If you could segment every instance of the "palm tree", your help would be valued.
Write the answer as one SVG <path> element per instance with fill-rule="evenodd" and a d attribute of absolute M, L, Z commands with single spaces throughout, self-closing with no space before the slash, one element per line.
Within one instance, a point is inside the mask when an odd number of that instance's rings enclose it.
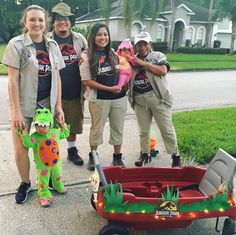
<path fill-rule="evenodd" d="M 114 1 L 106 0 L 99 0 L 98 3 L 99 7 L 101 10 L 101 16 L 105 18 L 106 23 L 108 24 L 109 19 L 111 11 L 112 6 L 112 2 Z"/>
<path fill-rule="evenodd" d="M 122 10 L 122 15 L 124 18 L 124 23 L 126 30 L 128 36 L 130 37 L 132 24 L 135 19 L 137 19 L 141 20 L 147 17 L 151 17 L 151 22 L 149 30 L 150 30 L 163 7 L 164 0 L 152 1 L 154 0 L 121 0 Z"/>
<path fill-rule="evenodd" d="M 212 21 L 212 12 L 214 4 L 214 0 L 210 0 L 209 7 L 208 13 L 209 11 L 208 19 L 207 34 L 206 46 L 209 47 L 211 47 L 212 30 L 213 29 L 211 21 Z"/>

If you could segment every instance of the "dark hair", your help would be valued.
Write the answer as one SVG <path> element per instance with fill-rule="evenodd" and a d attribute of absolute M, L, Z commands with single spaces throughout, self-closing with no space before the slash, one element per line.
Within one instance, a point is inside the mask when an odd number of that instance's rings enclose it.
<path fill-rule="evenodd" d="M 58 16 L 60 16 L 65 17 L 63 16 L 62 15 L 58 13 L 52 12 L 51 20 L 51 24 L 54 25 L 55 21 Z M 72 28 L 75 24 L 75 16 L 74 15 L 72 16 L 68 16 L 69 20 L 70 20 L 71 26 Z"/>
<path fill-rule="evenodd" d="M 111 44 L 110 31 L 107 25 L 102 23 L 95 23 L 90 30 L 88 38 L 88 54 L 90 66 L 91 73 L 93 78 L 95 77 L 97 65 L 98 65 L 99 59 L 96 55 L 95 53 L 97 49 L 97 47 L 95 43 L 95 39 L 98 32 L 100 28 L 106 28 L 108 34 L 109 40 L 109 41 L 105 48 L 106 55 L 109 56 L 110 61 L 114 72 L 115 74 L 117 71 L 116 66 L 119 62 L 119 58 L 118 57 L 115 53 L 113 49 L 111 48 Z"/>

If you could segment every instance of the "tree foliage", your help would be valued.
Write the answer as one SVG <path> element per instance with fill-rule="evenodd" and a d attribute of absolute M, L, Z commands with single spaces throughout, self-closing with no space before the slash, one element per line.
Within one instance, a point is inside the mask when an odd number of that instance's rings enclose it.
<path fill-rule="evenodd" d="M 121 1 L 122 5 L 122 15 L 124 18 L 124 22 L 126 29 L 128 35 L 130 36 L 131 29 L 132 25 L 132 23 L 135 19 L 139 19 L 141 20 L 145 18 L 145 17 L 149 17 L 152 19 L 151 26 L 151 28 L 155 20 L 158 16 L 160 12 L 163 8 L 164 1 L 162 0 L 157 1 L 149 0 L 133 0 L 125 1 L 127 0 L 123 0 Z"/>
<path fill-rule="evenodd" d="M 0 2 L 0 22 L 1 22 L 0 26 L 0 30 L 1 34 L 0 35 L 0 43 L 3 42 L 7 41 L 13 36 L 19 33 L 20 29 L 20 24 L 15 22 L 19 22 L 20 16 L 21 7 L 17 5 L 14 0 L 4 0 L 0 1 Z"/>
<path fill-rule="evenodd" d="M 57 0 L 4 0 L 0 0 L 0 33 L 1 31 L 0 38 L 0 43 L 9 41 L 13 37 L 21 33 L 20 19 L 25 8 L 29 6 L 34 4 L 38 5 L 42 7 L 50 14 L 53 6 L 60 2 L 66 3 L 70 6 L 73 13 L 77 17 L 87 14 L 89 12 L 93 11 L 98 8 L 98 0 L 61 0 L 63 1 Z"/>

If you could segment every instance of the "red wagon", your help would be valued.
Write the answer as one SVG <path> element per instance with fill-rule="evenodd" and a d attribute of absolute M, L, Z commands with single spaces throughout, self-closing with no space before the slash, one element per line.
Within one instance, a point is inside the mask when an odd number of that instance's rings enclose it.
<path fill-rule="evenodd" d="M 100 230 L 99 235 L 108 235 L 117 234 L 124 235 L 129 234 L 127 228 L 132 227 L 138 230 L 173 228 L 182 228 L 188 226 L 193 220 L 216 217 L 216 231 L 219 232 L 218 225 L 218 221 L 219 217 L 226 217 L 221 235 L 233 235 L 235 230 L 236 210 L 236 206 L 235 189 L 232 182 L 235 180 L 236 164 L 236 159 L 220 148 L 206 170 L 199 167 L 186 166 L 181 168 L 163 168 L 157 167 L 127 168 L 115 167 L 113 166 L 101 168 L 95 152 L 93 152 L 99 177 L 97 187 L 94 191 L 91 198 L 92 206 L 96 209 L 98 214 L 107 220 L 107 225 Z"/>

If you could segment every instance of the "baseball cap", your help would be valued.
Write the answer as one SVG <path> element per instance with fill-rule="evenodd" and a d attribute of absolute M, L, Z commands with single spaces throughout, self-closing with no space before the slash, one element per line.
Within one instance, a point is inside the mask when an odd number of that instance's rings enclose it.
<path fill-rule="evenodd" d="M 135 46 L 139 41 L 144 41 L 148 43 L 153 41 L 152 40 L 151 37 L 149 33 L 144 31 L 142 31 L 136 35 L 134 41 Z"/>

